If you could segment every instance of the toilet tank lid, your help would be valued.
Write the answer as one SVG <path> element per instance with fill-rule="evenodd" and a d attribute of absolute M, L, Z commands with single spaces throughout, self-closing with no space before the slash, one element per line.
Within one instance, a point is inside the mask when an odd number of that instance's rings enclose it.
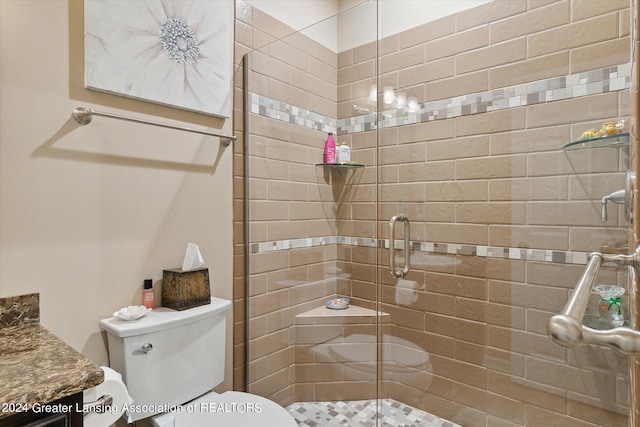
<path fill-rule="evenodd" d="M 120 338 L 140 335 L 179 326 L 205 318 L 214 316 L 221 313 L 226 313 L 232 303 L 228 300 L 212 297 L 210 304 L 200 306 L 180 311 L 164 307 L 159 307 L 154 309 L 141 318 L 133 321 L 126 321 L 116 317 L 112 317 L 100 320 L 100 328 Z"/>

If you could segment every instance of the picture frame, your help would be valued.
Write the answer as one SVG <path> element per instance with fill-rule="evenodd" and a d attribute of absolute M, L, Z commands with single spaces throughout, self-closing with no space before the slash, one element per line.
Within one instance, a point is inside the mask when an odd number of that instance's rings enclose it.
<path fill-rule="evenodd" d="M 232 31 L 234 2 L 227 0 L 137 0 L 133 1 L 113 0 L 84 0 L 85 32 L 85 87 L 91 89 L 223 118 L 231 117 L 232 71 Z"/>

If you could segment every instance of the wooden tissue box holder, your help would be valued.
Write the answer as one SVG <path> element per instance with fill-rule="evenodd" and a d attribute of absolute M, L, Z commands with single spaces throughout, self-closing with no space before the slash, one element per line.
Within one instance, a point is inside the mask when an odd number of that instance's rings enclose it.
<path fill-rule="evenodd" d="M 183 310 L 206 304 L 210 304 L 210 299 L 211 295 L 208 268 L 197 269 L 184 271 L 180 269 L 163 270 L 163 278 L 161 294 L 162 298 L 162 306 L 177 310 Z"/>

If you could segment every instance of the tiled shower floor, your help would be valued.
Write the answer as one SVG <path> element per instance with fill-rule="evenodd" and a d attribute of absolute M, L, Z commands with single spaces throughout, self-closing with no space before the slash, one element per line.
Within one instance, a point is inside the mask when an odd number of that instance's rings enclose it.
<path fill-rule="evenodd" d="M 293 403 L 286 408 L 296 420 L 299 426 L 323 427 L 328 426 L 375 427 L 376 405 L 376 400 L 356 401 L 310 402 Z M 391 427 L 461 427 L 451 422 L 391 399 L 382 399 L 381 404 L 381 411 L 382 417 L 379 425 Z"/>

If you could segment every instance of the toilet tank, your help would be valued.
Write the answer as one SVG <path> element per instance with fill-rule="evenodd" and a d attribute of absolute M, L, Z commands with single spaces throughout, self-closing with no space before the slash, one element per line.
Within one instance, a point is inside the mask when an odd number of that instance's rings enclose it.
<path fill-rule="evenodd" d="M 182 404 L 210 390 L 224 380 L 226 336 L 226 317 L 231 301 L 211 297 L 211 304 L 180 311 L 162 307 L 156 308 L 138 320 L 125 321 L 115 317 L 101 320 L 100 327 L 107 332 L 110 366 L 120 373 L 133 401 L 129 415 L 133 421 L 171 410 L 170 406 Z"/>

